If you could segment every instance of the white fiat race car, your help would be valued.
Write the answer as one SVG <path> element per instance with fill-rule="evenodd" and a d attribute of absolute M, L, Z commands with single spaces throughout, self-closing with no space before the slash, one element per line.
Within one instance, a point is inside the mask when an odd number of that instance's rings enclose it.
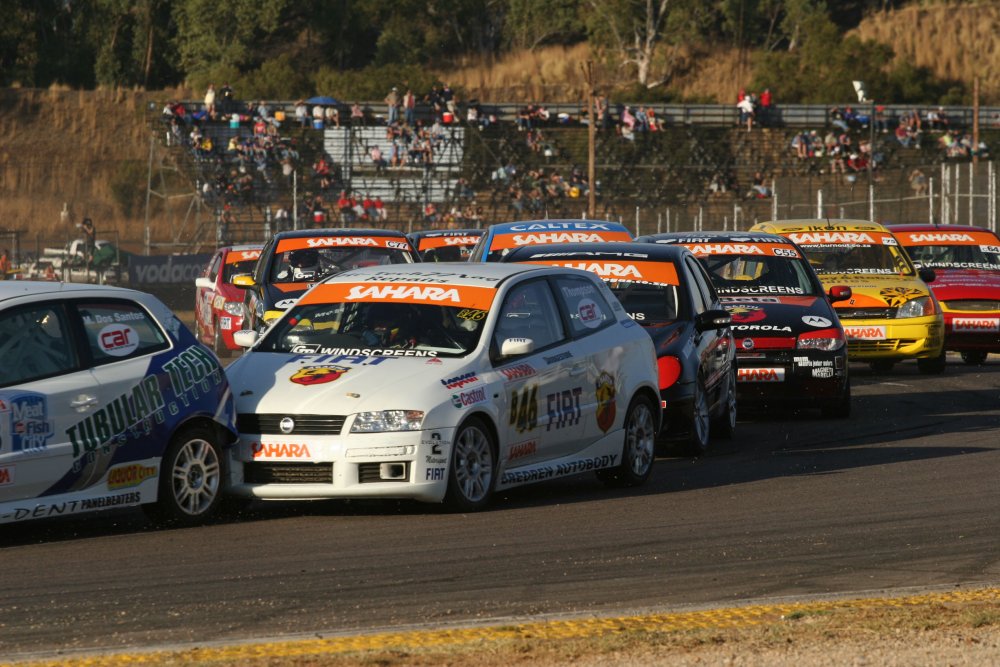
<path fill-rule="evenodd" d="M 647 480 L 654 461 L 654 440 L 660 421 L 656 358 L 651 339 L 625 312 L 610 290 L 595 275 L 574 269 L 505 264 L 440 264 L 370 267 L 340 273 L 313 287 L 260 338 L 254 330 L 236 333 L 237 342 L 253 347 L 226 369 L 236 397 L 240 444 L 232 450 L 231 491 L 260 499 L 387 497 L 446 503 L 458 511 L 480 510 L 497 490 L 592 470 L 610 485 L 635 486 Z"/>

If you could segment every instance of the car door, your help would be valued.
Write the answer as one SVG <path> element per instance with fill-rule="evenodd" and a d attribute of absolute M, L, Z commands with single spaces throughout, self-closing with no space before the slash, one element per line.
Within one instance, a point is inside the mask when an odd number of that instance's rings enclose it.
<path fill-rule="evenodd" d="M 698 344 L 701 361 L 705 370 L 706 388 L 714 395 L 724 385 L 729 369 L 731 356 L 734 352 L 731 347 L 728 326 L 707 330 L 695 335 L 700 339 Z M 684 258 L 689 274 L 689 283 L 697 292 L 699 297 L 696 302 L 702 310 L 722 310 L 721 304 L 709 277 L 703 266 L 691 255 Z"/>
<path fill-rule="evenodd" d="M 69 312 L 62 301 L 46 301 L 15 306 L 0 312 L 0 409 L 0 503 L 54 494 L 67 489 L 59 483 L 72 476 L 78 448 L 72 437 L 72 425 L 92 411 L 99 401 L 99 390 L 92 375 L 82 362 L 79 349 L 75 342 Z M 33 505 L 24 504 L 19 506 L 0 506 L 0 522 L 46 515 L 34 513 Z"/>
<path fill-rule="evenodd" d="M 214 334 L 214 322 L 213 307 L 218 293 L 216 288 L 196 287 L 196 293 L 198 328 L 199 338 L 204 342 L 209 342 Z M 218 286 L 223 265 L 223 254 L 220 250 L 213 255 L 203 276 L 212 281 L 214 285 Z"/>
<path fill-rule="evenodd" d="M 500 454 L 501 463 L 506 468 L 557 458 L 565 454 L 582 433 L 581 412 L 582 378 L 571 375 L 572 368 L 580 360 L 575 354 L 550 285 L 543 277 L 523 281 L 511 287 L 504 296 L 491 342 L 495 367 L 504 381 L 505 417 L 500 420 L 505 435 Z M 532 353 L 502 359 L 499 355 L 504 339 L 530 338 L 535 344 Z"/>

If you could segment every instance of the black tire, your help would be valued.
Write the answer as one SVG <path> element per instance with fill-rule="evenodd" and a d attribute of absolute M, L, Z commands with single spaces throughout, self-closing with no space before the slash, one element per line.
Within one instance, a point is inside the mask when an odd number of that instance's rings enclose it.
<path fill-rule="evenodd" d="M 736 373 L 735 369 L 731 369 L 726 384 L 724 398 L 721 402 L 724 410 L 716 419 L 712 421 L 711 430 L 712 437 L 728 440 L 733 439 L 736 431 L 737 413 L 737 402 Z"/>
<path fill-rule="evenodd" d="M 923 358 L 917 359 L 918 370 L 921 374 L 930 375 L 935 375 L 942 374 L 946 368 L 946 354 L 943 350 L 939 356 L 931 358 Z"/>
<path fill-rule="evenodd" d="M 620 466 L 596 471 L 597 478 L 612 487 L 631 487 L 643 484 L 650 476 L 655 458 L 656 434 L 657 426 L 653 404 L 646 396 L 636 396 L 631 402 L 623 424 L 623 443 Z"/>
<path fill-rule="evenodd" d="M 869 365 L 872 371 L 876 373 L 887 373 L 891 372 L 895 364 L 894 360 L 883 360 L 870 361 Z"/>
<path fill-rule="evenodd" d="M 453 511 L 470 512 L 481 510 L 489 503 L 496 483 L 497 459 L 497 445 L 491 431 L 480 417 L 471 417 L 457 431 L 453 445 L 452 458 L 449 470 L 449 479 L 445 502 Z"/>
<path fill-rule="evenodd" d="M 205 521 L 217 511 L 222 500 L 225 477 L 224 453 L 218 435 L 214 429 L 203 425 L 194 425 L 176 433 L 161 460 L 160 466 L 158 499 L 156 503 L 142 506 L 149 517 L 158 522 L 171 524 L 192 525 Z"/>
<path fill-rule="evenodd" d="M 689 420 L 689 434 L 681 444 L 681 449 L 686 456 L 702 456 L 708 453 L 711 427 L 710 428 L 711 419 L 707 393 L 700 378 L 695 383 L 695 393 L 692 403 L 692 410 Z"/>
<path fill-rule="evenodd" d="M 849 377 L 841 394 L 834 404 L 826 405 L 821 406 L 821 413 L 824 418 L 841 419 L 850 417 L 851 411 L 851 387 Z"/>
<path fill-rule="evenodd" d="M 988 356 L 988 352 L 976 351 L 963 351 L 961 354 L 962 361 L 967 365 L 980 365 L 984 364 Z"/>

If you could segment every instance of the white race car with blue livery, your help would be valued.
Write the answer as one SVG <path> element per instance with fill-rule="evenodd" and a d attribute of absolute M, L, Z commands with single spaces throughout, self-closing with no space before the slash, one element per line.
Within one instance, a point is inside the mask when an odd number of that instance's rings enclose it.
<path fill-rule="evenodd" d="M 94 510 L 141 505 L 156 519 L 182 524 L 202 521 L 218 509 L 226 476 L 225 450 L 235 439 L 233 399 L 218 359 L 200 343 L 163 303 L 151 295 L 122 288 L 77 284 L 11 281 L 0 284 L 0 523 L 69 515 Z"/>
<path fill-rule="evenodd" d="M 521 265 L 441 263 L 374 267 L 345 271 L 313 287 L 258 340 L 256 331 L 237 332 L 236 340 L 252 348 L 226 369 L 236 394 L 240 445 L 233 450 L 231 489 L 236 493 L 260 499 L 389 497 L 448 503 L 454 510 L 469 511 L 485 507 L 494 491 L 592 470 L 610 485 L 631 486 L 644 482 L 651 472 L 660 414 L 656 358 L 651 338 L 631 319 L 604 283 L 591 273 L 568 268 Z"/>

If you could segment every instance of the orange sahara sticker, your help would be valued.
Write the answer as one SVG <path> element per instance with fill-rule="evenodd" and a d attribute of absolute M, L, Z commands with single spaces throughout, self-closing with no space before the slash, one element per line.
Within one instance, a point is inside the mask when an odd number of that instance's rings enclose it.
<path fill-rule="evenodd" d="M 775 256 L 789 258 L 799 258 L 800 254 L 794 247 L 788 244 L 772 243 L 722 242 L 724 243 L 703 243 L 681 244 L 697 256 L 718 255 L 740 255 Z"/>
<path fill-rule="evenodd" d="M 888 245 L 893 246 L 898 244 L 895 238 L 891 233 L 874 231 L 836 231 L 818 230 L 814 231 L 788 233 L 782 234 L 801 245 Z"/>
<path fill-rule="evenodd" d="M 911 231 L 896 233 L 903 246 L 969 245 L 979 245 L 996 246 L 1000 245 L 1000 240 L 991 233 L 974 231 Z"/>
<path fill-rule="evenodd" d="M 257 260 L 262 252 L 258 249 L 254 250 L 232 251 L 226 254 L 226 264 L 232 264 L 247 261 Z"/>
<path fill-rule="evenodd" d="M 582 259 L 574 260 L 543 260 L 533 261 L 527 263 L 574 268 L 591 272 L 596 274 L 605 281 L 628 281 L 672 285 L 680 285 L 675 265 L 671 262 L 636 261 L 622 260 L 617 261 L 606 259 Z"/>
<path fill-rule="evenodd" d="M 396 282 L 388 283 L 332 283 L 318 285 L 301 300 L 300 304 L 363 302 L 376 302 L 383 301 L 447 306 L 488 311 L 496 294 L 495 288 L 463 285 Z"/>
<path fill-rule="evenodd" d="M 527 231 L 496 235 L 492 242 L 490 251 L 533 245 L 563 243 L 616 241 L 629 242 L 633 240 L 630 234 L 626 231 L 584 230 L 544 230 L 542 231 Z"/>
<path fill-rule="evenodd" d="M 412 250 L 409 242 L 403 238 L 395 237 L 352 235 L 338 236 L 304 237 L 283 239 L 278 242 L 275 252 L 280 253 L 301 249 L 310 248 L 366 247 L 379 248 L 388 248 L 402 250 Z"/>
<path fill-rule="evenodd" d="M 445 236 L 423 237 L 419 239 L 419 244 L 418 249 L 421 251 L 433 248 L 456 246 L 474 246 L 480 239 L 482 235 L 457 235 L 453 236 Z"/>

